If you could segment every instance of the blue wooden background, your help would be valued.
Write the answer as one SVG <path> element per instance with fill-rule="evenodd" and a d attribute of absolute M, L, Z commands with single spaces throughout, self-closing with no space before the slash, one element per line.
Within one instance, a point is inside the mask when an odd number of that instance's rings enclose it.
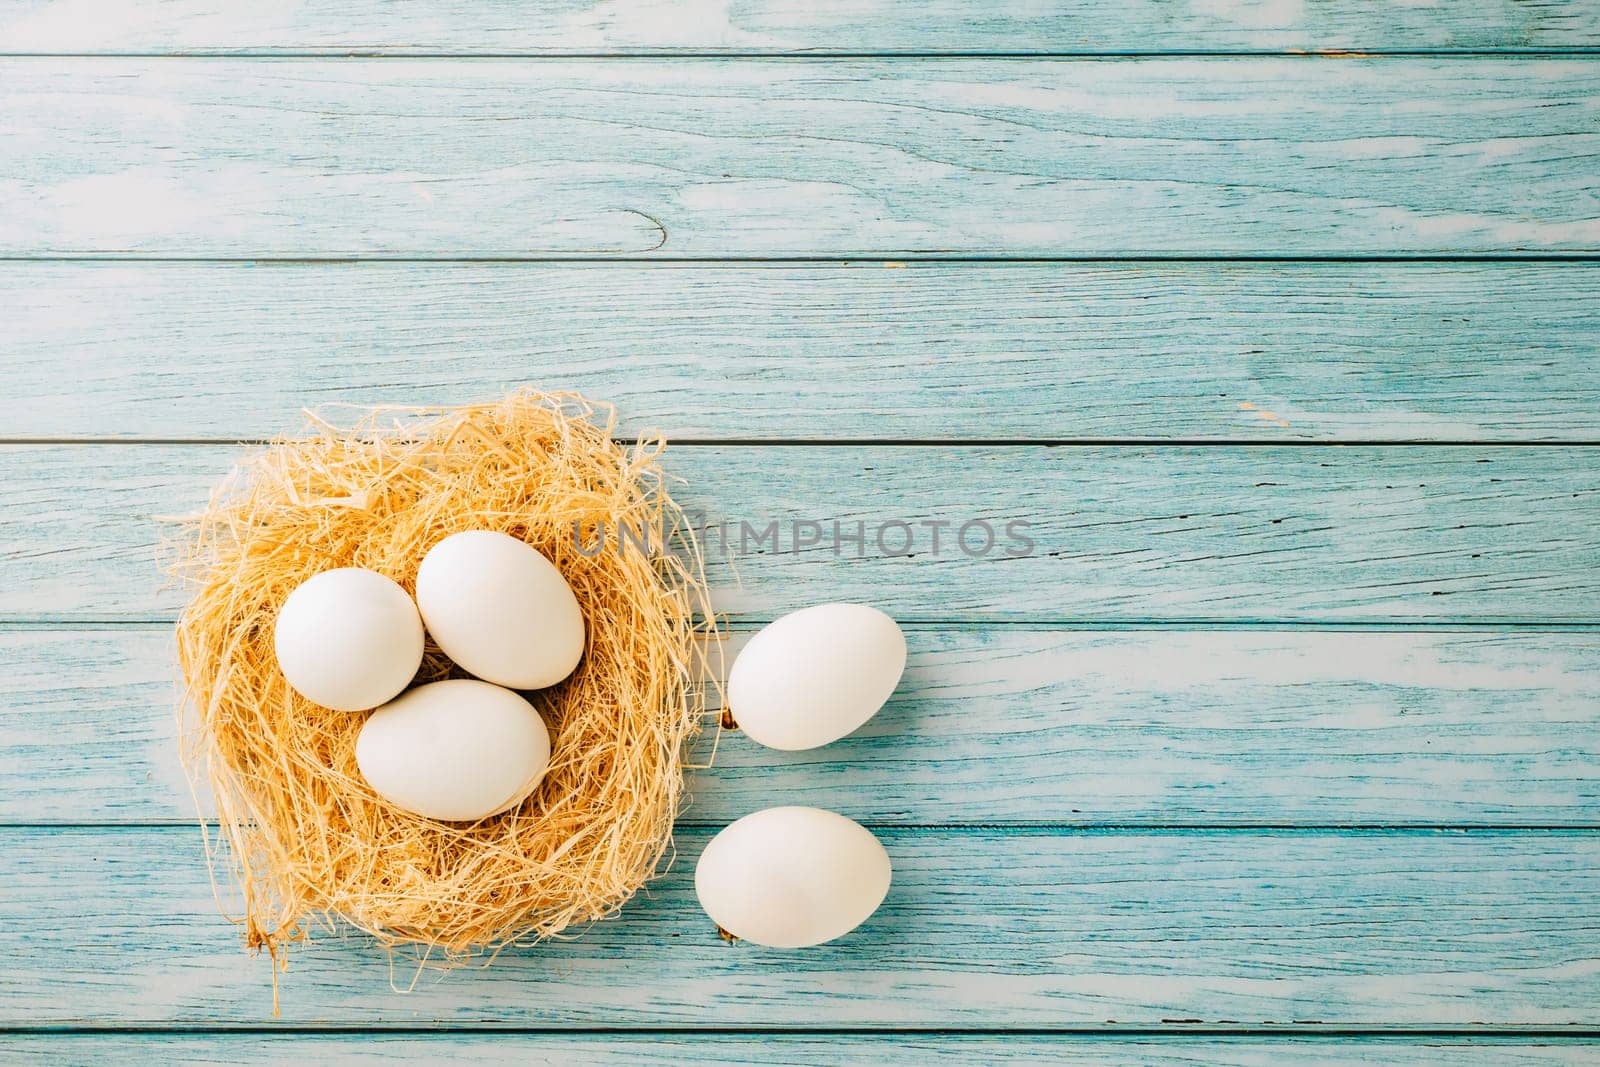
<path fill-rule="evenodd" d="M 495 1062 L 1546 1063 L 1600 1061 L 1600 4 L 1587 0 L 1053 0 L 617 0 L 232 3 L 222 0 L 0 0 L 0 797 L 0 1060 L 31 1062 Z M 822 599 L 869 600 L 906 622 L 912 660 L 896 700 L 860 734 L 816 753 L 775 754 L 726 736 L 678 836 L 678 865 L 617 921 L 395 993 L 387 959 L 359 937 L 325 937 L 295 956 L 273 1021 L 269 974 L 218 915 L 173 744 L 170 625 L 181 600 L 156 571 L 157 517 L 193 508 L 247 443 L 295 428 L 305 404 L 481 400 L 520 383 L 579 389 L 622 406 L 626 431 L 664 430 L 690 506 L 747 519 L 1031 520 L 1038 551 L 1026 559 L 766 553 L 710 575 L 737 631 Z M 795 801 L 835 808 L 874 826 L 895 859 L 896 883 L 881 913 L 845 941 L 800 953 L 724 944 L 694 904 L 688 874 L 708 833 L 749 809 Z"/>

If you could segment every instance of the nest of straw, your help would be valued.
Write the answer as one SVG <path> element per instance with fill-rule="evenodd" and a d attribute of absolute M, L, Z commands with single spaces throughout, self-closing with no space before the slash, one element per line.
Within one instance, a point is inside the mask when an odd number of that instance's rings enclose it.
<path fill-rule="evenodd" d="M 492 404 L 444 409 L 376 409 L 343 428 L 314 418 L 309 435 L 275 442 L 237 468 L 177 538 L 178 570 L 195 592 L 176 629 L 185 684 L 185 763 L 194 782 L 214 793 L 220 841 L 207 840 L 214 871 L 228 867 L 243 893 L 245 942 L 273 954 L 320 922 L 341 918 L 387 944 L 419 946 L 418 959 L 448 961 L 551 935 L 614 912 L 663 866 L 681 799 L 683 755 L 704 714 L 703 655 L 715 628 L 693 539 L 668 491 L 657 461 L 663 442 L 617 445 L 612 412 L 572 395 L 524 391 Z M 522 806 L 472 825 L 446 824 L 406 813 L 380 799 L 359 775 L 353 751 L 365 714 L 330 711 L 295 694 L 276 667 L 272 634 L 278 608 L 301 581 L 330 568 L 359 565 L 389 576 L 411 591 L 423 553 L 443 537 L 470 528 L 502 531 L 533 545 L 552 560 L 571 584 L 585 616 L 588 644 L 577 672 L 556 687 L 528 694 L 552 731 L 552 757 L 545 779 Z M 417 684 L 460 674 L 430 641 Z M 648 536 L 650 551 L 615 546 L 619 526 Z"/>

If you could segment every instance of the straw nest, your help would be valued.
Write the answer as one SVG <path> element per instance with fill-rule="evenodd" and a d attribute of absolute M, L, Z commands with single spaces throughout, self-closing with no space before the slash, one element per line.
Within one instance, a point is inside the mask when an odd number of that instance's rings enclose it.
<path fill-rule="evenodd" d="M 274 955 L 320 920 L 340 917 L 389 945 L 413 945 L 419 960 L 454 961 L 517 941 L 544 938 L 615 911 L 663 866 L 681 799 L 683 754 L 704 713 L 703 656 L 715 629 L 692 535 L 667 490 L 657 461 L 663 442 L 614 443 L 612 412 L 574 395 L 518 392 L 498 403 L 446 409 L 376 409 L 341 428 L 314 417 L 310 435 L 275 442 L 235 470 L 199 515 L 183 520 L 177 569 L 196 590 L 176 629 L 185 683 L 185 763 L 195 784 L 214 793 L 220 841 L 207 840 L 214 871 L 227 867 L 243 892 L 245 941 Z M 353 748 L 365 714 L 329 711 L 295 694 L 276 667 L 272 635 L 278 608 L 299 582 L 342 565 L 371 568 L 410 589 L 426 549 L 449 534 L 470 529 L 501 530 L 538 548 L 562 570 L 583 609 L 588 635 L 584 658 L 568 681 L 528 695 L 552 729 L 552 758 L 542 785 L 520 807 L 474 824 L 445 824 L 409 814 L 379 799 L 358 773 Z M 417 683 L 460 674 L 430 642 Z M 618 551 L 618 526 L 637 535 Z"/>

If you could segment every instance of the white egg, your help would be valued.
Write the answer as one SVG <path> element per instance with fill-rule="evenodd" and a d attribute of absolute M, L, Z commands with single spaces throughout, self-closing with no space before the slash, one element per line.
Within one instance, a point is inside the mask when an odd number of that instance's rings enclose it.
<path fill-rule="evenodd" d="M 464 670 L 484 680 L 515 689 L 536 689 L 553 685 L 571 674 L 582 655 L 585 635 L 583 619 L 574 593 L 558 569 L 534 547 L 503 533 L 470 530 L 443 539 L 425 555 L 416 578 L 417 603 L 429 633 L 444 652 Z"/>
<path fill-rule="evenodd" d="M 700 904 L 717 925 L 734 936 L 761 945 L 783 948 L 810 946 L 839 938 L 864 922 L 879 907 L 891 884 L 891 864 L 885 849 L 867 829 L 845 816 L 811 807 L 776 807 L 752 813 L 727 826 L 708 843 L 697 864 L 695 882 Z"/>
<path fill-rule="evenodd" d="M 732 716 L 742 730 L 761 745 L 782 750 L 804 750 L 828 744 L 858 729 L 884 705 L 900 680 L 906 661 L 906 643 L 900 628 L 887 614 L 865 605 L 837 603 L 810 607 L 781 617 L 758 632 L 738 656 L 727 679 L 727 703 Z"/>
<path fill-rule="evenodd" d="M 550 733 L 538 711 L 520 695 L 502 687 L 471 679 L 454 679 L 419 686 L 372 713 L 357 736 L 356 753 L 357 765 L 369 785 L 389 802 L 412 813 L 443 821 L 471 822 L 510 809 L 525 800 L 542 779 L 550 760 Z"/>
<path fill-rule="evenodd" d="M 319 573 L 298 586 L 282 604 L 274 629 L 275 653 L 282 673 L 293 689 L 312 702 L 337 710 L 356 711 L 371 709 L 400 693 L 414 678 L 423 657 L 424 631 L 416 606 L 401 585 L 382 575 L 362 568 L 340 568 Z"/>

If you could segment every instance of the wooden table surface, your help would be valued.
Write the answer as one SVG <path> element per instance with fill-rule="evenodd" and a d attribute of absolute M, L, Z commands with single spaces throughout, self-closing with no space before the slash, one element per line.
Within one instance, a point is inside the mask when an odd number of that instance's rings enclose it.
<path fill-rule="evenodd" d="M 1600 1061 L 1600 8 L 1590 0 L 1127 0 L 622 0 L 227 3 L 222 0 L 0 0 L 0 650 L 0 1060 L 7 1062 L 893 1063 L 1563 1063 Z M 576 389 L 621 405 L 624 433 L 663 431 L 688 504 L 734 520 L 863 523 L 1029 522 L 1027 554 L 766 548 L 711 569 L 716 599 L 741 633 L 786 610 L 829 599 L 875 602 L 906 624 L 911 665 L 892 704 L 858 735 L 813 753 L 772 753 L 732 734 L 693 784 L 674 869 L 616 918 L 568 941 L 507 952 L 490 967 L 412 978 L 359 936 L 325 936 L 294 956 L 274 1021 L 269 971 L 218 913 L 174 744 L 171 627 L 180 599 L 156 569 L 159 518 L 194 507 L 249 443 L 295 429 L 308 404 L 485 400 L 519 384 Z M 830 806 L 875 828 L 897 868 L 886 906 L 853 936 L 807 952 L 724 944 L 695 904 L 688 876 L 707 835 L 741 813 L 782 802 Z"/>

